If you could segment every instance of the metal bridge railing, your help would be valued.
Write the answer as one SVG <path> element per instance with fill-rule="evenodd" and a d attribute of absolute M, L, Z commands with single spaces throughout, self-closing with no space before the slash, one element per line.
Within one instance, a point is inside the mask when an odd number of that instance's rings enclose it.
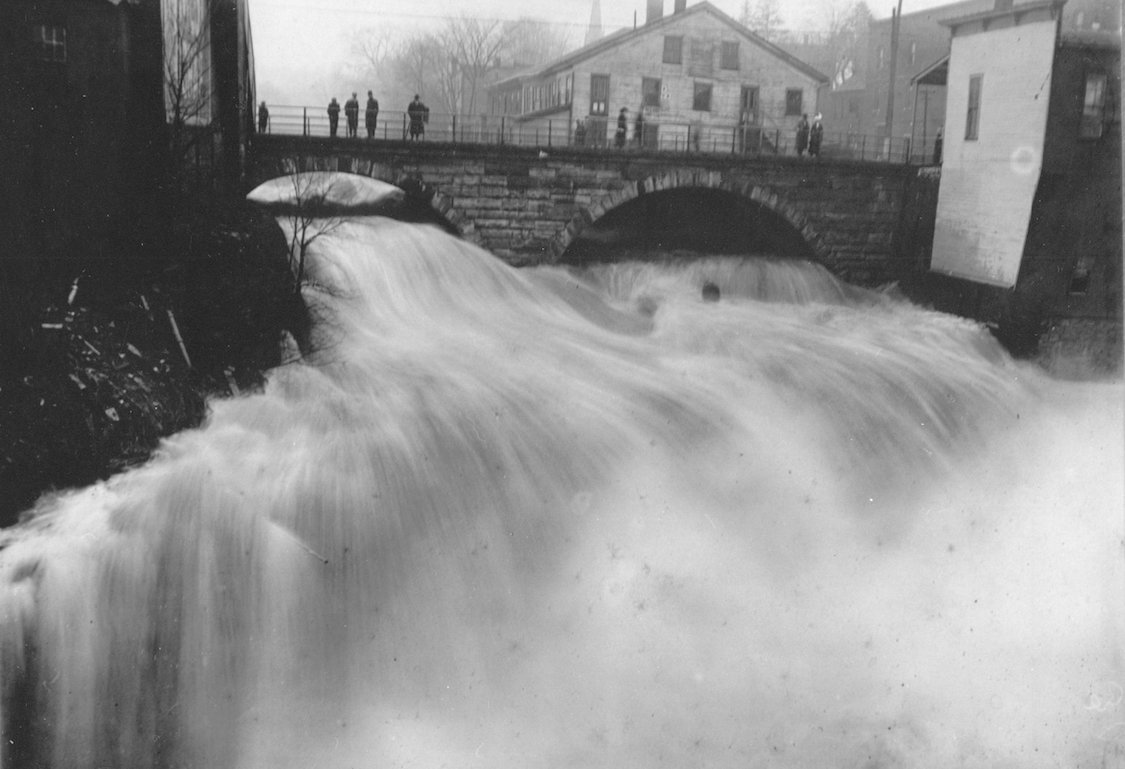
<path fill-rule="evenodd" d="M 592 116 L 586 119 L 585 137 L 578 135 L 575 124 L 565 118 L 522 121 L 509 116 L 481 115 L 473 116 L 431 112 L 417 141 L 482 145 L 506 145 L 545 148 L 559 147 L 633 151 L 728 154 L 759 156 L 795 156 L 795 134 L 780 129 L 751 125 L 726 126 L 674 121 L 645 122 L 639 138 L 631 118 L 624 146 L 619 146 L 615 140 L 616 120 L 610 117 Z M 825 131 L 820 156 L 824 158 L 907 164 L 925 162 L 916 150 L 912 155 L 909 138 L 888 139 L 873 135 Z M 333 136 L 326 107 L 275 105 L 271 107 L 264 133 L 280 135 L 329 138 Z M 380 110 L 370 139 L 361 105 L 355 137 L 350 137 L 342 104 L 335 137 L 342 140 L 412 142 L 409 114 L 400 110 Z"/>

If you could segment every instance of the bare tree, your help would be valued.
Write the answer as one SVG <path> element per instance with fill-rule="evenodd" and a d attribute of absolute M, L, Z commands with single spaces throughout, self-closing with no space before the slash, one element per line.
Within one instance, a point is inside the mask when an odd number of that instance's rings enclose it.
<path fill-rule="evenodd" d="M 502 44 L 499 57 L 506 66 L 527 67 L 545 64 L 564 55 L 572 46 L 570 39 L 570 30 L 564 27 L 537 19 L 523 18 L 503 24 L 501 32 Z"/>
<path fill-rule="evenodd" d="M 456 98 L 449 98 L 451 107 L 455 102 L 458 109 L 449 110 L 455 113 L 463 111 L 469 115 L 475 112 L 477 93 L 488 71 L 499 66 L 501 51 L 504 45 L 501 22 L 497 20 L 485 20 L 467 17 L 448 19 L 442 31 L 438 36 L 444 55 L 444 62 L 439 57 L 439 65 L 441 69 L 443 93 L 457 94 Z"/>
<path fill-rule="evenodd" d="M 856 74 L 857 70 L 864 58 L 869 25 L 873 19 L 873 15 L 864 0 L 825 0 L 821 6 L 821 26 L 827 34 L 827 45 L 830 50 L 833 66 L 833 87 L 838 87 Z"/>
<path fill-rule="evenodd" d="M 782 19 L 780 5 L 780 0 L 755 0 L 752 6 L 745 2 L 743 8 L 743 14 L 747 15 L 747 21 L 743 23 L 760 36 L 771 41 L 777 38 L 781 29 Z"/>
<path fill-rule="evenodd" d="M 289 227 L 289 252 L 297 292 L 306 281 L 306 259 L 309 247 L 318 239 L 335 231 L 345 223 L 346 218 L 334 212 L 330 202 L 336 197 L 336 176 L 326 173 L 294 173 L 288 176 L 293 189 L 289 206 L 285 209 Z M 290 162 L 292 168 L 300 168 L 299 159 Z"/>
<path fill-rule="evenodd" d="M 166 115 L 169 128 L 169 157 L 173 179 L 180 180 L 188 155 L 205 134 L 204 129 L 210 125 L 212 101 L 211 21 L 217 0 L 161 0 L 162 21 L 164 37 L 163 56 L 163 69 Z"/>

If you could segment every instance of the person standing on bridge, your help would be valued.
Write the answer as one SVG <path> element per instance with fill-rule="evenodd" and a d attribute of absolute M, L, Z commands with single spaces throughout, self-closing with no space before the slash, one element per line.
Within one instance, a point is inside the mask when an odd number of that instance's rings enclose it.
<path fill-rule="evenodd" d="M 802 114 L 797 126 L 796 131 L 795 146 L 798 156 L 803 156 L 805 151 L 808 146 L 810 130 L 807 114 Z"/>
<path fill-rule="evenodd" d="M 266 133 L 269 122 L 269 111 L 265 101 L 262 101 L 259 106 L 258 111 L 258 132 L 262 134 Z"/>
<path fill-rule="evenodd" d="M 379 103 L 373 96 L 372 91 L 369 90 L 365 111 L 365 125 L 367 132 L 367 139 L 373 139 L 377 125 L 377 120 L 379 109 Z"/>
<path fill-rule="evenodd" d="M 415 94 L 414 100 L 409 105 L 407 109 L 409 121 L 409 138 L 412 140 L 419 140 L 424 138 L 425 124 L 428 120 L 429 109 L 421 102 L 419 94 Z"/>
<path fill-rule="evenodd" d="M 823 127 L 821 114 L 817 113 L 814 117 L 813 123 L 809 133 L 809 153 L 810 157 L 819 157 L 821 149 L 821 145 L 823 137 Z"/>
<path fill-rule="evenodd" d="M 615 143 L 617 148 L 624 148 L 626 140 L 628 124 L 627 107 L 622 107 L 619 113 L 617 121 L 617 127 L 615 137 Z"/>
<path fill-rule="evenodd" d="M 357 98 L 357 94 L 353 92 L 352 96 L 345 104 L 345 111 L 347 122 L 347 137 L 352 138 L 357 138 L 358 125 L 359 103 Z"/>
<path fill-rule="evenodd" d="M 330 137 L 336 137 L 337 133 L 339 115 L 340 111 L 340 106 L 336 98 L 332 97 L 327 109 L 329 119 Z"/>
<path fill-rule="evenodd" d="M 644 136 L 644 130 L 645 122 L 643 112 L 643 104 L 637 113 L 634 126 L 634 140 L 638 149 L 643 148 L 644 144 L 643 140 Z"/>

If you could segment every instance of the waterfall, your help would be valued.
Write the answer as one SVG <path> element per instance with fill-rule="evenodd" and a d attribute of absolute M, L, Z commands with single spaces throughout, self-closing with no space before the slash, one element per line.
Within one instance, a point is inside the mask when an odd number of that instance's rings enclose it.
<path fill-rule="evenodd" d="M 1122 638 L 1122 384 L 1060 383 L 1007 356 L 980 325 L 915 306 L 893 295 L 846 286 L 815 265 L 725 256 L 693 262 L 518 270 L 435 229 L 377 217 L 357 217 L 313 242 L 307 296 L 319 320 L 306 359 L 273 371 L 263 392 L 212 402 L 205 425 L 167 439 L 151 462 L 95 486 L 43 499 L 21 525 L 4 532 L 0 554 L 0 671 L 4 767 L 592 767 L 1100 767 L 1125 765 Z M 701 301 L 703 282 L 719 285 L 719 302 Z"/>

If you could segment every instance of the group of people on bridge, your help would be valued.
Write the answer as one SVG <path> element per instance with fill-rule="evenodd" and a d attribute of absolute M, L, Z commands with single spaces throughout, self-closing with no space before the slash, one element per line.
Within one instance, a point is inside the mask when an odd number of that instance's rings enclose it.
<path fill-rule="evenodd" d="M 329 126 L 329 136 L 335 138 L 338 134 L 339 118 L 342 110 L 345 116 L 346 136 L 350 138 L 358 138 L 360 103 L 357 97 L 357 92 L 353 92 L 342 108 L 336 97 L 332 97 L 327 107 Z M 408 139 L 413 140 L 420 140 L 424 138 L 426 124 L 429 122 L 429 109 L 421 100 L 419 94 L 415 94 L 413 101 L 408 106 L 406 112 L 408 119 Z M 380 105 L 369 89 L 363 111 L 367 139 L 374 139 L 377 128 Z M 259 133 L 266 133 L 269 128 L 270 112 L 264 100 L 258 107 L 258 125 Z"/>
<path fill-rule="evenodd" d="M 810 157 L 819 157 L 823 138 L 823 126 L 821 113 L 816 113 L 810 127 L 807 113 L 803 114 L 797 123 L 795 145 L 798 156 L 804 156 L 806 149 Z"/>
<path fill-rule="evenodd" d="M 617 148 L 625 148 L 628 142 L 628 107 L 621 107 L 617 119 L 614 141 Z M 634 126 L 633 141 L 638 147 L 644 146 L 645 134 L 645 120 L 643 108 L 637 111 Z M 579 119 L 576 123 L 573 142 L 577 146 L 585 146 L 590 141 L 600 143 L 588 136 L 588 129 L 585 119 Z"/>

